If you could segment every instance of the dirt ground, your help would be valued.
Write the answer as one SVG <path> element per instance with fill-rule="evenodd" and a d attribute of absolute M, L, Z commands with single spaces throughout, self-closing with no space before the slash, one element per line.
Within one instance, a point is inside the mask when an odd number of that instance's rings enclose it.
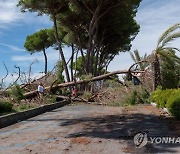
<path fill-rule="evenodd" d="M 164 113 L 150 105 L 143 105 L 128 107 L 113 107 L 82 104 L 76 105 L 69 105 L 35 117 L 8 127 L 0 129 L 0 154 L 73 154 L 110 154 L 133 153 L 180 153 L 180 144 L 153 144 L 149 143 L 144 147 L 140 148 L 136 148 L 133 141 L 133 136 L 139 132 L 146 132 L 150 136 L 180 136 L 179 128 L 180 123 L 169 116 L 165 115 Z"/>

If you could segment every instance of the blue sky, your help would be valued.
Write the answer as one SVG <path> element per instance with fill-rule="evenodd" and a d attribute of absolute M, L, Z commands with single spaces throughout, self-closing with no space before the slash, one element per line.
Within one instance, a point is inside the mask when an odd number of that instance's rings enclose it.
<path fill-rule="evenodd" d="M 23 72 L 27 72 L 29 67 L 30 63 L 36 59 L 39 61 L 33 65 L 32 72 L 33 77 L 39 76 L 39 72 L 42 72 L 44 69 L 44 59 L 42 53 L 38 53 L 31 55 L 25 51 L 24 47 L 24 43 L 27 35 L 29 35 L 43 28 L 48 28 L 52 26 L 52 22 L 50 21 L 48 17 L 44 16 L 37 17 L 36 14 L 30 13 L 22 14 L 16 6 L 18 0 L 0 0 L 0 71 L 0 79 L 4 76 L 6 72 L 3 63 L 4 61 L 7 66 L 10 74 L 16 71 L 14 65 L 20 66 Z M 132 43 L 132 51 L 138 49 L 143 56 L 146 53 L 151 53 L 154 48 L 156 47 L 156 43 L 160 35 L 168 28 L 176 23 L 180 23 L 180 0 L 143 0 L 138 10 L 136 18 L 137 22 L 141 25 L 140 31 L 136 38 Z M 110 65 L 109 69 L 110 71 L 128 68 L 133 62 L 130 57 L 128 53 L 120 53 L 114 60 Z M 49 62 L 48 67 L 49 70 L 54 66 L 55 62 L 59 59 L 58 52 L 51 49 L 47 49 L 48 58 Z M 180 39 L 172 43 L 172 45 L 180 48 Z M 65 54 L 66 58 L 70 57 L 70 52 L 65 48 Z M 13 80 L 13 76 L 9 75 L 5 82 L 9 82 Z"/>

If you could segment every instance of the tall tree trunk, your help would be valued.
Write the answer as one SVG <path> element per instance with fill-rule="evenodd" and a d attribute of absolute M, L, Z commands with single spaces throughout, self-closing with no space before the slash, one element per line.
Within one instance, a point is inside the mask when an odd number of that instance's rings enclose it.
<path fill-rule="evenodd" d="M 98 63 L 99 57 L 99 50 L 98 52 L 97 50 L 96 54 L 95 58 L 96 56 L 95 61 L 95 65 L 94 68 L 95 66 L 94 71 L 94 76 L 97 76 Z"/>
<path fill-rule="evenodd" d="M 89 68 L 90 66 L 90 71 L 93 76 L 94 72 L 94 56 L 95 54 L 93 49 L 91 53 L 90 65 Z"/>
<path fill-rule="evenodd" d="M 153 65 L 152 63 L 153 69 L 153 90 L 155 90 L 160 84 L 161 86 L 161 78 L 160 69 L 160 65 L 158 57 L 156 53 L 154 54 Z"/>
<path fill-rule="evenodd" d="M 77 75 L 77 66 L 78 54 L 78 50 L 75 57 L 75 74 L 74 72 L 76 78 Z"/>
<path fill-rule="evenodd" d="M 54 26 L 55 32 L 55 36 L 57 43 L 59 52 L 61 56 L 62 61 L 65 72 L 66 78 L 68 83 L 69 81 L 70 83 L 70 78 L 68 69 L 65 59 L 63 51 L 62 52 L 61 42 L 58 36 L 57 24 L 56 20 L 56 16 L 55 15 L 51 16 L 53 17 Z"/>
<path fill-rule="evenodd" d="M 44 71 L 46 75 L 47 73 L 47 56 L 45 50 L 45 48 L 43 48 L 43 52 L 45 61 L 45 70 Z"/>
<path fill-rule="evenodd" d="M 96 36 L 98 32 L 98 18 L 100 7 L 98 6 L 93 14 L 89 27 L 88 34 L 89 35 L 88 46 L 86 57 L 86 62 L 85 64 L 87 73 L 89 73 L 93 74 L 93 67 L 92 69 L 93 65 L 92 67 L 93 64 L 94 52 L 96 40 Z"/>
<path fill-rule="evenodd" d="M 71 80 L 72 82 L 74 78 L 73 75 L 73 63 L 74 57 L 74 53 L 75 49 L 74 51 L 74 45 L 73 44 L 71 45 L 72 51 L 71 60 L 70 67 L 71 71 L 70 69 L 71 73 Z"/>

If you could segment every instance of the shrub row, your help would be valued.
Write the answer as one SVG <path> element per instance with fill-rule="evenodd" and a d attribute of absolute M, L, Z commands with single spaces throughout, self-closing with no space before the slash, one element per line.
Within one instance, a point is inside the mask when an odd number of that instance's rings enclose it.
<path fill-rule="evenodd" d="M 13 104 L 9 103 L 10 102 L 0 101 L 0 115 L 3 113 L 7 112 L 11 112 L 13 107 Z"/>
<path fill-rule="evenodd" d="M 127 95 L 126 99 L 125 99 L 124 103 L 128 105 L 142 104 L 146 104 L 149 103 L 149 93 L 146 89 L 142 88 L 141 90 L 137 91 L 135 90 L 131 92 L 128 94 Z"/>
<path fill-rule="evenodd" d="M 158 87 L 157 90 L 156 90 L 151 94 L 150 99 L 152 102 L 156 102 L 157 106 L 158 107 L 162 108 L 166 107 L 171 114 L 175 117 L 180 120 L 180 88 L 178 89 L 170 89 L 162 90 L 162 88 L 160 87 Z"/>

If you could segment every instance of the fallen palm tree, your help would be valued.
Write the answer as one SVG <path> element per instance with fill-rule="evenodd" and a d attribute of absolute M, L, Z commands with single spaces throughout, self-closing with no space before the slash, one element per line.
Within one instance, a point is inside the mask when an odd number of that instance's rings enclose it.
<path fill-rule="evenodd" d="M 144 73 L 144 71 L 131 71 L 129 68 L 128 70 L 124 70 L 114 71 L 103 75 L 97 76 L 87 80 L 85 79 L 86 80 L 81 80 L 74 82 L 75 81 L 63 83 L 51 86 L 49 86 L 45 87 L 46 92 L 47 91 L 50 91 L 56 89 L 65 87 L 74 86 L 76 83 L 76 85 L 78 84 L 82 84 L 96 81 L 105 79 L 111 76 L 118 74 L 124 74 L 129 73 L 133 74 L 140 73 Z M 35 90 L 24 94 L 24 97 L 28 99 L 29 98 L 35 97 L 37 94 L 37 90 Z"/>

